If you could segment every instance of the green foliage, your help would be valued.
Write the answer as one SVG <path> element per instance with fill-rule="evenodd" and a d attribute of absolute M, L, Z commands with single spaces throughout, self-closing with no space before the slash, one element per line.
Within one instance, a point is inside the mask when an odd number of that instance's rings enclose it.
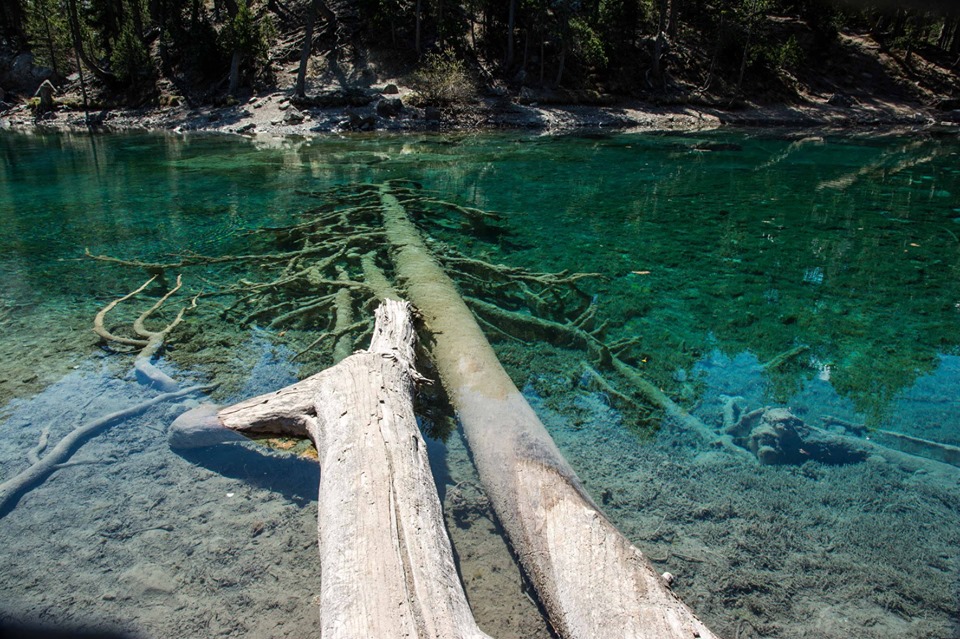
<path fill-rule="evenodd" d="M 443 104 L 473 100 L 478 89 L 467 68 L 502 69 L 501 81 L 523 83 L 561 81 L 567 85 L 588 82 L 614 92 L 635 93 L 648 87 L 645 79 L 660 18 L 670 17 L 668 56 L 659 58 L 679 85 L 706 84 L 711 92 L 747 87 L 749 92 L 769 85 L 775 70 L 816 70 L 818 60 L 827 60 L 840 51 L 836 45 L 839 31 L 871 32 L 884 46 L 899 51 L 923 53 L 924 45 L 937 47 L 953 56 L 960 52 L 960 20 L 955 13 L 894 6 L 856 8 L 828 0 L 513 0 L 420 0 L 419 17 L 416 0 L 351 0 L 339 21 L 340 43 L 391 51 L 392 71 L 414 59 L 417 34 L 421 51 L 444 50 L 426 58 L 414 78 L 422 101 Z M 234 3 L 203 0 L 76 0 L 81 38 L 88 60 L 131 86 L 144 82 L 154 73 L 177 79 L 178 85 L 209 95 L 210 85 L 224 75 L 236 51 L 246 77 L 269 72 L 268 51 L 276 30 L 265 0 L 236 0 L 236 12 L 228 15 Z M 53 68 L 61 78 L 74 70 L 73 42 L 66 20 L 66 0 L 10 0 L 4 6 L 23 9 L 22 19 L 0 7 L 0 36 L 9 42 L 23 40 L 22 30 L 38 63 Z M 295 51 L 295 16 L 302 15 L 306 0 L 295 2 L 291 12 L 276 7 L 289 31 L 288 51 Z M 157 45 L 159 65 L 152 70 L 150 44 Z M 509 68 L 503 68 L 511 35 L 512 53 Z M 5 16 L 17 22 L 3 25 Z"/>
<path fill-rule="evenodd" d="M 246 0 L 240 0 L 237 12 L 221 32 L 221 39 L 224 49 L 231 52 L 231 61 L 228 93 L 231 98 L 235 98 L 240 82 L 242 68 L 246 67 L 249 76 L 256 76 L 264 71 L 269 75 L 271 71 L 269 65 L 269 45 L 276 32 L 272 20 L 268 15 L 258 19 L 251 10 Z"/>
<path fill-rule="evenodd" d="M 420 67 L 411 80 L 417 94 L 418 101 L 423 104 L 440 105 L 459 104 L 471 102 L 476 98 L 477 92 L 476 84 L 463 61 L 451 49 L 436 53 L 425 55 Z"/>
<path fill-rule="evenodd" d="M 581 17 L 576 17 L 570 20 L 570 31 L 573 38 L 574 48 L 577 55 L 585 64 L 595 67 L 606 67 L 608 60 L 603 41 L 598 33 Z"/>
<path fill-rule="evenodd" d="M 18 50 L 28 44 L 29 39 L 26 30 L 26 24 L 27 20 L 25 2 L 21 0 L 0 0 L 0 43 L 4 43 L 13 50 Z"/>
<path fill-rule="evenodd" d="M 172 44 L 179 47 L 184 53 L 184 64 L 197 79 L 212 79 L 223 73 L 223 68 L 227 63 L 227 59 L 218 42 L 218 35 L 213 25 L 205 15 L 195 23 L 190 25 L 187 31 L 174 35 Z"/>
<path fill-rule="evenodd" d="M 400 0 L 355 0 L 359 14 L 366 16 L 366 27 L 372 36 L 378 38 L 384 45 L 397 46 L 401 41 L 412 37 L 413 30 L 414 12 L 406 7 L 404 2 Z"/>
<path fill-rule="evenodd" d="M 65 16 L 65 10 L 57 0 L 32 0 L 27 6 L 27 19 L 26 23 L 29 42 L 37 63 L 52 69 L 59 75 L 65 75 L 69 65 L 69 55 L 71 46 L 68 26 Z"/>
<path fill-rule="evenodd" d="M 755 44 L 750 47 L 748 55 L 748 65 L 755 70 L 777 71 L 782 70 L 794 72 L 799 68 L 804 59 L 804 52 L 793 35 L 784 42 L 774 42 L 768 41 Z"/>
<path fill-rule="evenodd" d="M 828 0 L 805 0 L 797 4 L 797 10 L 800 18 L 805 21 L 813 32 L 818 45 L 822 46 L 835 40 L 843 23 L 843 15 L 839 4 Z"/>
<path fill-rule="evenodd" d="M 111 67 L 121 82 L 129 86 L 137 85 L 153 77 L 153 71 L 150 56 L 144 44 L 129 21 L 123 28 L 113 49 L 111 57 Z"/>
<path fill-rule="evenodd" d="M 907 51 L 919 47 L 933 40 L 934 38 L 934 22 L 922 18 L 924 16 L 912 16 L 904 22 L 903 33 L 895 37 L 892 42 L 892 48 Z"/>
<path fill-rule="evenodd" d="M 241 0 L 238 7 L 238 12 L 222 31 L 221 36 L 224 47 L 229 50 L 237 50 L 261 63 L 266 61 L 271 40 L 275 37 L 276 31 L 273 21 L 268 15 L 258 20 L 246 2 Z"/>
<path fill-rule="evenodd" d="M 754 26 L 763 20 L 766 13 L 770 11 L 773 6 L 773 0 L 743 0 L 736 4 L 733 12 L 740 23 L 746 26 Z"/>
<path fill-rule="evenodd" d="M 795 36 L 790 36 L 787 41 L 774 48 L 772 58 L 774 65 L 778 68 L 790 71 L 794 71 L 800 66 L 803 61 L 803 52 L 797 41 Z"/>

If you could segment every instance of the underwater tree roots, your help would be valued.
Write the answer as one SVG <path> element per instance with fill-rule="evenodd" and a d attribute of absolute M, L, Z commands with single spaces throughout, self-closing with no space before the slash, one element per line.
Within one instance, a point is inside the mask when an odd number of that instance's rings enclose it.
<path fill-rule="evenodd" d="M 353 319 L 367 314 L 377 300 L 406 295 L 422 314 L 424 341 L 463 427 L 485 490 L 556 632 L 563 638 L 714 636 L 674 594 L 644 556 L 601 514 L 521 393 L 507 375 L 463 298 L 467 298 L 480 317 L 501 332 L 526 340 L 538 339 L 586 350 L 594 361 L 593 377 L 615 402 L 628 402 L 630 410 L 649 416 L 651 406 L 686 415 L 660 392 L 635 391 L 640 375 L 614 354 L 604 340 L 607 325 L 597 324 L 594 297 L 579 287 L 598 275 L 586 273 L 541 273 L 464 256 L 440 241 L 424 242 L 425 233 L 444 215 L 460 217 L 462 223 L 495 234 L 497 219 L 423 193 L 407 182 L 338 187 L 313 195 L 324 202 L 291 227 L 258 230 L 258 239 L 274 237 L 283 247 L 300 246 L 300 250 L 269 251 L 260 257 L 244 256 L 263 276 L 227 283 L 204 296 L 228 298 L 219 318 L 244 323 L 265 319 L 277 330 L 322 330 L 322 334 L 297 355 L 302 358 L 333 339 L 336 360 L 345 356 L 370 325 Z M 204 445 L 223 440 L 235 413 L 237 430 L 311 436 L 317 445 L 322 463 L 330 464 L 330 427 L 316 424 L 342 419 L 355 428 L 371 415 L 395 414 L 395 408 L 378 404 L 365 416 L 352 414 L 351 402 L 363 402 L 375 394 L 358 374 L 325 383 L 323 403 L 313 385 L 334 376 L 321 373 L 289 388 L 218 412 L 193 413 L 171 430 L 171 445 Z M 191 256 L 164 267 L 237 262 L 240 258 Z M 688 415 L 681 423 L 718 442 L 727 440 Z M 626 380 L 631 390 L 620 392 L 604 373 Z M 354 354 L 327 372 L 353 370 Z M 396 636 L 399 620 L 389 633 L 384 626 L 364 636 Z M 346 583 L 324 567 L 324 585 Z M 633 339 L 616 343 L 618 354 L 631 347 Z M 347 480 L 330 490 L 355 491 Z M 127 264 L 150 270 L 159 265 L 131 262 Z M 323 482 L 334 476 L 324 465 Z M 347 566 L 343 575 L 356 576 Z"/>

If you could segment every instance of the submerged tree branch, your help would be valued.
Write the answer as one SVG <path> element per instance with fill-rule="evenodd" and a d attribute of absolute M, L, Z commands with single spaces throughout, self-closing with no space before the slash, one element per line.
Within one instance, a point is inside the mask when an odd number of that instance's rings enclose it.
<path fill-rule="evenodd" d="M 429 347 L 449 397 L 458 414 L 484 488 L 557 633 L 564 639 L 610 637 L 706 638 L 714 636 L 672 592 L 639 551 L 600 512 L 528 403 L 510 380 L 450 278 L 439 267 L 398 199 L 385 187 L 379 187 L 384 222 L 396 271 L 410 298 L 421 312 L 431 338 Z"/>
<path fill-rule="evenodd" d="M 182 307 L 174 319 L 160 330 L 148 330 L 144 324 L 165 302 L 182 287 L 182 278 L 178 275 L 176 285 L 166 293 L 151 307 L 140 315 L 133 323 L 133 331 L 140 337 L 136 338 L 128 338 L 117 335 L 105 328 L 106 315 L 119 304 L 136 296 L 158 277 L 155 275 L 134 291 L 109 303 L 95 315 L 93 331 L 105 341 L 142 348 L 134 360 L 135 373 L 139 382 L 166 392 L 175 391 L 178 387 L 177 382 L 158 369 L 151 361 L 162 346 L 170 332 L 181 323 L 186 312 L 196 307 L 198 296 L 193 297 L 189 305 Z"/>
<path fill-rule="evenodd" d="M 36 457 L 30 466 L 15 476 L 0 484 L 0 516 L 9 511 L 26 492 L 40 484 L 63 464 L 86 440 L 102 431 L 123 421 L 141 414 L 155 405 L 214 388 L 210 385 L 200 385 L 162 394 L 134 406 L 112 413 L 79 426 L 64 437 L 44 457 L 38 457 L 46 447 L 45 437 L 41 434 L 41 442 L 27 457 L 31 460 Z"/>

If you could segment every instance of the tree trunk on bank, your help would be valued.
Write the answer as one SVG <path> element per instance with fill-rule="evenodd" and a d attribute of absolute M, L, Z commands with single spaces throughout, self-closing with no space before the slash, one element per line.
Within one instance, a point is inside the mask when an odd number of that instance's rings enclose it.
<path fill-rule="evenodd" d="M 511 69 L 514 63 L 514 44 L 515 40 L 514 36 L 515 26 L 515 14 L 516 0 L 509 0 L 508 19 L 507 48 L 505 66 L 507 70 Z"/>
<path fill-rule="evenodd" d="M 588 495 L 537 416 L 510 379 L 451 280 L 436 263 L 397 198 L 385 187 L 381 192 L 384 226 L 391 247 L 396 272 L 413 304 L 420 310 L 433 341 L 429 346 L 444 385 L 461 422 L 482 483 L 520 561 L 533 584 L 556 632 L 565 639 L 630 638 L 669 639 L 715 636 L 668 587 L 645 558 L 600 511 Z"/>
<path fill-rule="evenodd" d="M 458 577 L 424 443 L 413 412 L 415 332 L 408 303 L 386 300 L 376 312 L 376 324 L 369 351 L 359 351 L 331 368 L 284 389 L 218 410 L 210 406 L 197 408 L 177 419 L 171 428 L 171 445 L 204 445 L 224 440 L 225 428 L 245 435 L 271 433 L 310 437 L 316 445 L 322 470 L 318 503 L 319 537 L 322 581 L 320 597 L 321 636 L 325 639 L 378 637 L 490 639 L 477 628 Z"/>
<path fill-rule="evenodd" d="M 95 76 L 106 84 L 113 85 L 117 84 L 117 77 L 112 73 L 107 71 L 94 62 L 87 53 L 83 44 L 82 32 L 77 4 L 76 0 L 68 0 L 66 8 L 68 23 L 74 45 L 76 55 L 82 62 Z"/>
<path fill-rule="evenodd" d="M 740 97 L 750 49 L 753 26 L 753 19 L 751 16 L 751 21 L 748 23 L 745 42 L 735 92 L 736 96 Z"/>
<path fill-rule="evenodd" d="M 658 8 L 658 32 L 655 40 L 651 63 L 651 73 L 657 89 L 661 90 L 665 88 L 665 80 L 666 76 L 665 63 L 665 51 L 667 44 L 667 40 L 665 32 L 667 28 L 667 19 L 668 11 L 667 0 L 658 0 L 657 4 Z"/>
<path fill-rule="evenodd" d="M 666 32 L 668 36 L 672 39 L 677 36 L 679 23 L 679 11 L 681 0 L 670 0 L 670 6 L 669 15 Z"/>
<path fill-rule="evenodd" d="M 88 94 L 86 89 L 86 85 L 80 52 L 80 46 L 78 40 L 74 39 L 75 45 L 74 51 L 76 63 L 81 90 L 81 94 L 83 102 L 85 125 L 90 126 L 89 103 Z"/>
<path fill-rule="evenodd" d="M 314 27 L 321 0 L 312 0 L 307 14 L 304 39 L 301 50 L 300 62 L 299 63 L 294 92 L 297 97 L 305 97 L 305 82 L 308 63 L 312 49 Z"/>
<path fill-rule="evenodd" d="M 317 15 L 320 14 L 327 21 L 326 32 L 336 31 L 336 16 L 330 8 L 321 0 L 312 0 L 307 14 L 304 39 L 301 49 L 301 55 L 296 79 L 294 92 L 297 97 L 305 98 L 305 86 L 307 69 L 313 46 L 314 33 Z"/>
<path fill-rule="evenodd" d="M 560 19 L 561 23 L 560 36 L 560 50 L 557 73 L 554 85 L 558 87 L 562 80 L 565 67 L 565 61 L 568 47 L 569 31 L 569 15 L 563 14 Z"/>
<path fill-rule="evenodd" d="M 418 57 L 421 55 L 421 34 L 422 12 L 422 0 L 417 0 L 415 8 L 415 51 Z"/>
<path fill-rule="evenodd" d="M 242 54 L 239 49 L 235 49 L 232 54 L 229 78 L 228 95 L 235 98 L 239 87 L 240 66 L 242 59 Z"/>

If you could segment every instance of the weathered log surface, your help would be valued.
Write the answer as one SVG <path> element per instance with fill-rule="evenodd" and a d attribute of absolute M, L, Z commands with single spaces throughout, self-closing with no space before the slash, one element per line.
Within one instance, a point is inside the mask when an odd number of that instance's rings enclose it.
<path fill-rule="evenodd" d="M 321 635 L 325 638 L 485 638 L 476 625 L 459 580 L 424 444 L 413 412 L 415 332 L 408 303 L 386 300 L 378 309 L 370 350 L 357 352 L 335 366 L 287 388 L 216 411 L 203 407 L 177 420 L 171 428 L 171 444 L 212 444 L 227 429 L 246 434 L 277 433 L 310 437 L 316 445 L 322 469 L 318 504 L 319 536 L 322 581 L 320 597 Z"/>
<path fill-rule="evenodd" d="M 397 198 L 384 187 L 381 192 L 385 231 L 392 248 L 396 273 L 405 285 L 406 293 L 422 314 L 434 341 L 429 345 L 442 380 L 461 421 L 481 479 L 496 512 L 557 633 L 566 639 L 594 639 L 602 637 L 666 639 L 716 636 L 670 590 L 643 555 L 605 517 L 586 492 L 528 403 L 511 381 L 453 283 L 435 261 Z"/>

